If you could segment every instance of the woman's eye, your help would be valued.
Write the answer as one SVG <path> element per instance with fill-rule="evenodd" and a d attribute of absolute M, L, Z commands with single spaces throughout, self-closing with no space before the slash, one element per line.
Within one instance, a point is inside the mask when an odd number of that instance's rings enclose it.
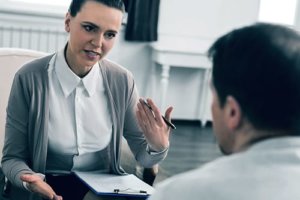
<path fill-rule="evenodd" d="M 93 27 L 89 25 L 83 25 L 83 27 L 85 30 L 85 31 L 89 32 L 93 31 L 94 27 Z"/>
<path fill-rule="evenodd" d="M 116 33 L 108 32 L 110 33 L 106 33 L 105 36 L 107 39 L 111 39 L 115 37 L 116 35 Z"/>

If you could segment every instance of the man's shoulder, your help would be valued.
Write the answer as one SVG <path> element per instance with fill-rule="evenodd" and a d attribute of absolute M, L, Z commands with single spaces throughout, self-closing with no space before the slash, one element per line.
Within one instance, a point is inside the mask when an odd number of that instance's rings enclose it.
<path fill-rule="evenodd" d="M 225 186 L 223 185 L 228 183 L 226 181 L 223 177 L 225 170 L 219 165 L 223 166 L 227 164 L 227 158 L 220 158 L 216 160 L 206 164 L 204 166 L 176 175 L 161 182 L 156 185 L 156 191 L 150 199 L 151 200 L 176 199 L 214 199 L 215 188 L 221 188 Z"/>
<path fill-rule="evenodd" d="M 240 164 L 245 159 L 244 155 L 240 155 L 236 154 L 238 155 L 224 156 L 219 158 L 215 160 L 205 164 L 198 168 L 179 174 L 167 179 L 160 183 L 158 183 L 158 187 L 173 188 L 174 191 L 182 189 L 185 190 L 193 190 L 189 192 L 204 190 L 208 190 L 212 185 L 219 185 L 226 184 L 227 179 L 234 179 L 238 174 L 244 170 Z"/>
<path fill-rule="evenodd" d="M 153 195 L 161 198 L 152 198 L 150 200 L 173 199 L 192 199 L 196 198 L 201 199 L 271 199 L 290 199 L 288 198 L 277 198 L 278 194 L 277 191 L 281 191 L 282 196 L 288 197 L 292 193 L 292 197 L 299 197 L 294 199 L 300 199 L 300 192 L 298 190 L 298 181 L 300 177 L 300 170 L 298 166 L 299 160 L 299 156 L 295 158 L 295 152 L 284 152 L 281 156 L 279 151 L 259 151 L 254 149 L 228 156 L 221 157 L 196 169 L 172 177 L 163 182 L 158 184 L 159 191 L 157 195 Z M 282 185 L 289 185 L 289 192 L 282 192 Z M 233 198 L 232 194 L 236 194 L 235 198 Z M 245 196 L 245 194 L 252 194 L 249 196 Z M 290 160 L 288 155 L 291 155 Z M 182 198 L 176 198 L 180 196 Z"/>
<path fill-rule="evenodd" d="M 192 170 L 175 175 L 159 184 L 160 185 L 172 185 L 181 187 L 186 187 L 186 185 L 192 185 L 196 187 L 199 186 L 200 182 L 202 182 L 206 183 L 214 181 L 215 177 L 217 177 L 221 174 L 225 175 L 224 174 L 224 170 L 225 172 L 227 169 L 232 167 L 232 160 L 234 160 L 237 158 L 231 158 L 231 156 L 227 157 L 222 157 L 208 163 L 207 163 L 200 167 Z M 176 182 L 178 183 L 174 184 L 172 184 Z"/>

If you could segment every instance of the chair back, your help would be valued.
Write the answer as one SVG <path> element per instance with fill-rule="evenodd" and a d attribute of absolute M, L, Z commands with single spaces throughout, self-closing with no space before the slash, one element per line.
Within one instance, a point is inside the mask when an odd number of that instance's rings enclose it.
<path fill-rule="evenodd" d="M 13 79 L 15 74 L 19 68 L 27 62 L 40 57 L 47 55 L 47 53 L 25 49 L 15 48 L 0 48 L 0 158 L 2 158 L 2 152 L 4 140 L 5 127 L 6 117 L 6 109 L 9 96 Z"/>

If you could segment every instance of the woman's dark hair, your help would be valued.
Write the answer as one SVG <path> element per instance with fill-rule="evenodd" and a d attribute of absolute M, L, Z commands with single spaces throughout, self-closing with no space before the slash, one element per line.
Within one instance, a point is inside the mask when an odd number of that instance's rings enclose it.
<path fill-rule="evenodd" d="M 88 1 L 93 1 L 101 3 L 109 7 L 115 8 L 123 12 L 123 13 L 125 12 L 125 8 L 124 4 L 122 0 L 72 0 L 72 1 L 69 7 L 69 11 L 72 17 L 75 17 L 80 10 L 84 3 Z"/>
<path fill-rule="evenodd" d="M 224 105 L 227 96 L 231 95 L 237 100 L 245 116 L 257 129 L 272 130 L 290 130 L 292 134 L 298 131 L 299 134 L 300 120 L 300 38 L 298 33 L 290 28 L 273 24 L 259 23 L 253 25 L 234 30 L 219 38 L 210 48 L 208 53 L 213 63 L 212 82 L 216 90 L 221 106 Z"/>

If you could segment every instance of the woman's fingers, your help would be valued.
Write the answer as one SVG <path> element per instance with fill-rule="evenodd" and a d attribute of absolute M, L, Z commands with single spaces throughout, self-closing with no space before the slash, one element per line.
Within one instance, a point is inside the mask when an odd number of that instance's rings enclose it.
<path fill-rule="evenodd" d="M 153 117 L 153 121 L 154 119 L 156 123 L 157 122 L 159 126 L 163 125 L 164 122 L 162 118 L 161 113 L 159 109 L 155 104 L 152 99 L 148 98 L 147 101 L 150 106 L 152 109 L 152 114 L 154 114 Z"/>
<path fill-rule="evenodd" d="M 173 110 L 173 107 L 171 106 L 169 107 L 168 108 L 165 112 L 165 118 L 170 121 L 171 121 L 171 114 Z"/>
<path fill-rule="evenodd" d="M 22 174 L 20 177 L 22 181 L 26 182 L 27 186 L 30 191 L 38 194 L 42 197 L 51 200 L 62 200 L 62 197 L 55 194 L 55 193 L 51 187 L 51 186 L 46 183 L 39 175 L 35 174 Z"/>

